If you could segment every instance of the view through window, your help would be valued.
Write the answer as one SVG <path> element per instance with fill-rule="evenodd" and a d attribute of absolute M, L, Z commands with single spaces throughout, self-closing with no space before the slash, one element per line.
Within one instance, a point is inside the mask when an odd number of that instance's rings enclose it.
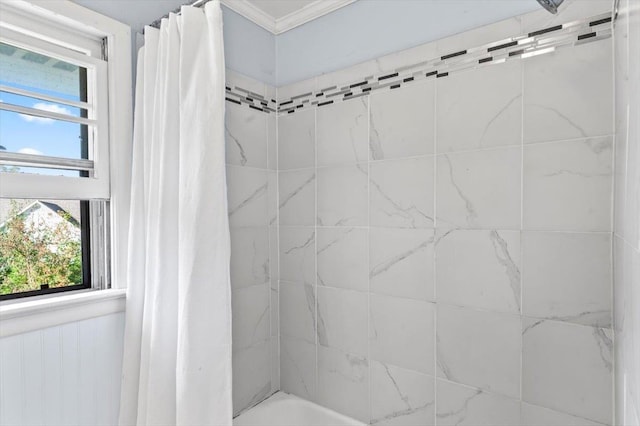
<path fill-rule="evenodd" d="M 32 294 L 29 292 L 60 289 L 71 286 L 82 286 L 86 282 L 88 270 L 88 259 L 83 259 L 83 202 L 64 200 L 0 199 L 0 295 Z"/>

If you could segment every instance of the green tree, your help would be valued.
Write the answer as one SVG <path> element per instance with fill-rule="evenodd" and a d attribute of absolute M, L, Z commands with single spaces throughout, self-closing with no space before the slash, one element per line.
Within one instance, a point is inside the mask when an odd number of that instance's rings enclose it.
<path fill-rule="evenodd" d="M 70 232 L 70 224 L 67 220 L 61 221 L 55 226 L 50 224 L 33 220 L 28 221 L 25 217 L 18 212 L 17 206 L 13 205 L 11 211 L 10 218 L 0 230 L 0 294 L 8 294 L 33 290 L 38 290 L 42 284 L 47 284 L 51 287 L 59 287 L 81 283 L 82 279 L 82 264 L 81 241 Z"/>

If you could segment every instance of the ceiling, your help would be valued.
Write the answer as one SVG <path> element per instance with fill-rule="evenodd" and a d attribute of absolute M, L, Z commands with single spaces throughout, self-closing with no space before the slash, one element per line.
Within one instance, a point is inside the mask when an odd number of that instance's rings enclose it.
<path fill-rule="evenodd" d="M 356 1 L 357 0 L 220 0 L 226 6 L 276 35 L 284 32 L 339 9 Z"/>
<path fill-rule="evenodd" d="M 190 3 L 190 0 L 72 0 L 76 3 L 127 24 L 136 32 L 142 31 L 143 27 L 148 24 L 186 3 Z"/>
<path fill-rule="evenodd" d="M 247 0 L 251 3 L 274 19 L 278 19 L 297 11 L 313 3 L 319 3 L 323 0 Z"/>

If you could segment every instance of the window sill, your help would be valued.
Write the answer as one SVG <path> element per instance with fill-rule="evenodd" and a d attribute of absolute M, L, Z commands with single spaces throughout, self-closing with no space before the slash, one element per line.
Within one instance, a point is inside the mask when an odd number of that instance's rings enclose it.
<path fill-rule="evenodd" d="M 98 290 L 92 290 L 70 295 L 66 295 L 12 303 L 0 305 L 0 337 L 4 337 L 28 332 L 58 325 L 125 311 L 126 290 L 122 289 Z"/>

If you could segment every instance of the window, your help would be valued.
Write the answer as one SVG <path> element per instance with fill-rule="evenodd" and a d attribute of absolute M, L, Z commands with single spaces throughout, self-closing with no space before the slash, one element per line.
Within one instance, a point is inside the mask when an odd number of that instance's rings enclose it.
<path fill-rule="evenodd" d="M 110 183 L 109 94 L 108 66 L 104 56 L 105 39 L 52 25 L 34 26 L 34 19 L 26 19 L 18 13 L 2 11 L 0 18 L 0 300 L 75 290 L 110 288 L 110 217 L 111 187 Z"/>

